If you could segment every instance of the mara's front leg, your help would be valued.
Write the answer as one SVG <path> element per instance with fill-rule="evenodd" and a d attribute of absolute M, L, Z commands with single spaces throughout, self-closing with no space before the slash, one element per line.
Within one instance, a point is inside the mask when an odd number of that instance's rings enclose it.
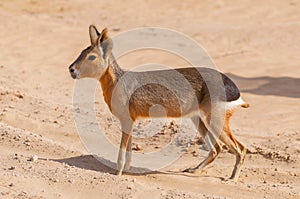
<path fill-rule="evenodd" d="M 131 148 L 131 134 L 132 124 L 122 124 L 121 122 L 122 130 L 122 136 L 119 151 L 117 163 L 117 175 L 122 175 L 123 170 L 125 161 L 125 152 L 126 154 L 126 167 L 128 167 L 130 166 L 131 156 L 131 151 L 130 152 L 129 154 L 128 149 L 129 146 L 131 150 Z M 127 154 L 126 152 L 127 150 Z"/>
<path fill-rule="evenodd" d="M 125 173 L 127 171 L 129 171 L 132 157 L 132 134 L 129 134 L 129 139 L 126 150 L 126 156 L 124 169 Z"/>

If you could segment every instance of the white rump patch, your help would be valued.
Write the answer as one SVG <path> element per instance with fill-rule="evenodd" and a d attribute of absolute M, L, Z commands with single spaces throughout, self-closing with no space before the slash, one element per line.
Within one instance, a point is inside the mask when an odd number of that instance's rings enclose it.
<path fill-rule="evenodd" d="M 245 103 L 241 97 L 238 98 L 238 99 L 234 101 L 228 102 L 225 103 L 226 109 L 227 110 L 231 110 L 244 104 L 245 104 Z"/>

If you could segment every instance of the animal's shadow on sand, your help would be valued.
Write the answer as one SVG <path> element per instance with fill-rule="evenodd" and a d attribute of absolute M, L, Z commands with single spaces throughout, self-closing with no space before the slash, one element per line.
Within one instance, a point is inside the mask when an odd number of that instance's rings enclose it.
<path fill-rule="evenodd" d="M 232 79 L 238 86 L 239 87 L 241 92 L 252 93 L 252 94 L 261 95 L 270 95 L 287 97 L 294 98 L 300 98 L 300 78 L 286 77 L 271 77 L 267 76 L 255 77 L 250 77 L 252 78 L 238 76 L 230 73 L 225 74 Z"/>
<path fill-rule="evenodd" d="M 80 155 L 82 156 L 77 156 L 68 158 L 60 159 L 52 159 L 52 161 L 54 161 L 67 164 L 68 165 L 87 170 L 95 171 L 105 173 L 116 174 L 116 163 L 113 163 L 107 160 L 97 157 L 97 158 L 92 155 Z M 122 172 L 127 175 L 138 176 L 150 174 L 154 174 L 173 175 L 178 175 L 188 177 L 198 178 L 201 177 L 201 178 L 212 177 L 222 180 L 224 180 L 224 178 L 217 176 L 213 176 L 201 175 L 201 176 L 194 174 L 184 172 L 179 170 L 177 171 L 153 171 L 146 168 L 131 167 L 129 172 Z"/>
<path fill-rule="evenodd" d="M 97 171 L 106 173 L 110 173 L 112 174 L 116 172 L 116 170 L 115 170 L 101 162 L 102 161 L 98 161 L 93 155 L 83 155 L 79 156 L 76 156 L 68 158 L 60 159 L 51 159 L 54 161 L 67 164 L 67 165 L 88 170 Z"/>
<path fill-rule="evenodd" d="M 106 173 L 115 174 L 116 174 L 116 163 L 110 161 L 100 157 L 91 155 L 80 155 L 82 156 L 77 156 L 68 158 L 60 159 L 51 159 L 54 161 L 67 164 L 67 165 L 74 166 L 78 168 Z M 136 175 L 157 173 L 157 171 L 153 171 L 146 168 L 135 167 L 131 167 L 129 173 L 125 172 L 123 173 L 129 174 Z"/>

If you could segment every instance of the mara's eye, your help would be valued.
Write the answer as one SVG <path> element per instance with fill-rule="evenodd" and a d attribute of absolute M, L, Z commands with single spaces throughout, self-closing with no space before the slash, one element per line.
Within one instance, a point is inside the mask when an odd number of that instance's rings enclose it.
<path fill-rule="evenodd" d="M 96 56 L 94 55 L 90 55 L 88 58 L 88 60 L 92 61 L 96 59 Z"/>

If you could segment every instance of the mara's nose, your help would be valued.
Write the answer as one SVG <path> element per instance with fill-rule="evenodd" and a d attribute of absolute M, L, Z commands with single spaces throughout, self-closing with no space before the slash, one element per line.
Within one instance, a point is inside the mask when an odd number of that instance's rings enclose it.
<path fill-rule="evenodd" d="M 69 68 L 69 70 L 72 74 L 75 70 L 73 68 Z"/>

